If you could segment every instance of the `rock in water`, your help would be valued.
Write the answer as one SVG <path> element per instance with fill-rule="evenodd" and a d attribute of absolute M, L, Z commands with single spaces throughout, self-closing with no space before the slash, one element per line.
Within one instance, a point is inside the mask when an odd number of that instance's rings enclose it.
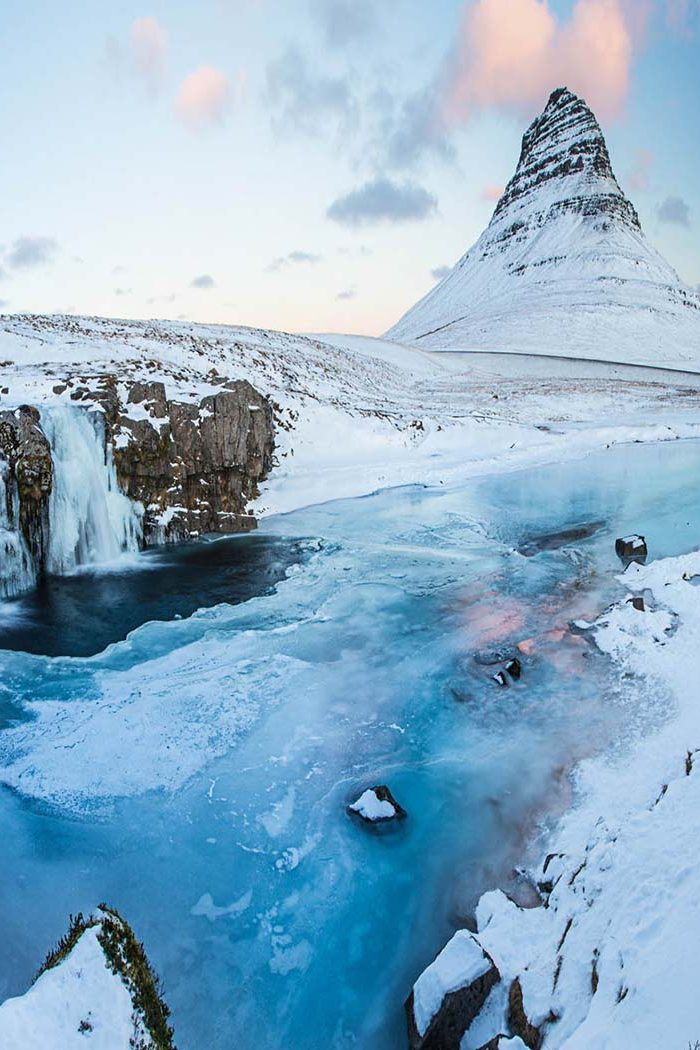
<path fill-rule="evenodd" d="M 459 930 L 452 938 L 430 966 L 418 978 L 406 1003 L 409 1044 L 410 1050 L 459 1050 L 463 1036 L 481 1009 L 492 988 L 501 979 L 498 970 L 475 936 L 465 930 Z"/>
<path fill-rule="evenodd" d="M 456 348 L 527 352 L 656 364 L 700 361 L 700 297 L 680 281 L 676 272 L 645 239 L 637 213 L 615 179 L 603 132 L 585 101 L 563 87 L 552 93 L 543 112 L 525 133 L 517 169 L 505 190 L 483 235 L 453 269 L 386 334 L 391 339 L 429 348 Z"/>
<path fill-rule="evenodd" d="M 406 817 L 406 812 L 394 798 L 389 788 L 385 785 L 379 785 L 365 790 L 356 801 L 348 806 L 349 812 L 356 814 L 368 823 L 376 824 Z"/>
<path fill-rule="evenodd" d="M 631 535 L 626 537 L 617 539 L 615 543 L 615 550 L 618 557 L 622 560 L 628 562 L 633 561 L 644 562 L 648 555 L 647 545 L 644 536 L 638 535 Z"/>
<path fill-rule="evenodd" d="M 506 664 L 505 671 L 515 680 L 520 680 L 522 673 L 522 666 L 520 661 L 518 658 L 514 658 Z"/>

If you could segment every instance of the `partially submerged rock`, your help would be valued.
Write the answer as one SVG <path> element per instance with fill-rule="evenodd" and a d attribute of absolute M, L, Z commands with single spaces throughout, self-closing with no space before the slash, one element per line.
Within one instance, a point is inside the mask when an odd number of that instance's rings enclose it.
<path fill-rule="evenodd" d="M 615 550 L 618 557 L 622 560 L 628 563 L 632 561 L 643 563 L 646 559 L 648 555 L 648 550 L 645 537 L 637 534 L 633 534 L 622 538 L 618 538 L 615 543 Z"/>
<path fill-rule="evenodd" d="M 159 981 L 152 969 L 144 951 L 127 922 L 113 909 L 102 905 L 86 918 L 81 914 L 71 918 L 68 931 L 46 958 L 31 988 L 23 995 L 0 1003 L 0 1046 L 5 1050 L 81 1050 L 92 1045 L 118 1050 L 174 1050 L 173 1031 L 168 1022 L 169 1010 L 163 999 Z"/>
<path fill-rule="evenodd" d="M 492 988 L 501 979 L 498 970 L 475 936 L 466 930 L 459 930 L 417 980 L 405 1005 L 407 1017 L 410 1050 L 459 1050 L 463 1036 L 482 1008 Z"/>
<path fill-rule="evenodd" d="M 518 552 L 527 557 L 532 557 L 541 552 L 557 550 L 573 543 L 589 539 L 604 527 L 606 523 L 602 521 L 596 521 L 573 526 L 553 532 L 531 537 L 518 548 Z"/>
<path fill-rule="evenodd" d="M 376 824 L 406 817 L 406 812 L 394 798 L 389 788 L 385 785 L 379 785 L 366 789 L 357 800 L 348 806 L 348 811 L 358 816 L 367 823 Z"/>

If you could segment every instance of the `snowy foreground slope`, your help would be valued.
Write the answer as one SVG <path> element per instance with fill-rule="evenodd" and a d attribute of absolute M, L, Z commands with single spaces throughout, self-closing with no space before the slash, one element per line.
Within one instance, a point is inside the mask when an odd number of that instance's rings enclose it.
<path fill-rule="evenodd" d="M 601 128 L 585 102 L 565 89 L 558 89 L 525 134 L 517 170 L 505 190 L 484 233 L 448 275 L 387 332 L 387 337 L 426 349 L 472 349 L 529 352 L 682 367 L 700 367 L 700 297 L 682 283 L 673 269 L 646 240 L 635 210 L 616 181 Z"/>
<path fill-rule="evenodd" d="M 495 1035 L 513 1026 L 508 1007 L 508 992 L 516 978 L 521 984 L 524 1013 L 546 1050 L 653 1050 L 688 1050 L 700 1036 L 696 1004 L 700 866 L 695 845 L 700 831 L 700 723 L 695 686 L 700 638 L 700 607 L 697 584 L 700 579 L 700 552 L 644 566 L 632 565 L 620 579 L 634 595 L 646 595 L 646 611 L 638 611 L 628 600 L 606 612 L 594 625 L 580 625 L 592 634 L 598 646 L 618 661 L 622 672 L 640 678 L 650 695 L 664 698 L 669 716 L 663 729 L 631 744 L 620 743 L 613 754 L 584 763 L 577 772 L 582 803 L 563 820 L 538 871 L 532 873 L 546 906 L 523 909 L 498 890 L 484 895 L 477 909 L 478 941 L 496 965 L 502 979 L 462 1041 L 462 1050 L 476 1050 Z M 460 942 L 454 942 L 444 964 L 439 956 L 435 969 L 460 973 Z M 473 942 L 465 946 L 465 973 L 474 951 Z"/>

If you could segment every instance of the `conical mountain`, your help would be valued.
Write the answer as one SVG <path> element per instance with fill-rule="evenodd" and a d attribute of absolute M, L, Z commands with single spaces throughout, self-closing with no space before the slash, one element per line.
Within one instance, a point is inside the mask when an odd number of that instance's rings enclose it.
<path fill-rule="evenodd" d="M 530 353 L 700 368 L 700 298 L 682 283 L 674 270 L 646 240 L 636 212 L 615 178 L 604 136 L 594 115 L 584 101 L 564 87 L 552 92 L 545 109 L 525 133 L 517 169 L 505 190 L 483 235 L 446 277 L 423 298 L 386 334 L 388 338 L 430 349 L 468 349 Z"/>

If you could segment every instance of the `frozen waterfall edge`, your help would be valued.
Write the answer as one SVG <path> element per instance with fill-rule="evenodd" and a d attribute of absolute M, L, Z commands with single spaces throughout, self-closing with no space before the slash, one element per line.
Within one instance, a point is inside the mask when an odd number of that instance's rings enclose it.
<path fill-rule="evenodd" d="M 121 492 L 102 413 L 69 406 L 38 408 L 25 406 L 0 413 L 0 597 L 11 597 L 31 588 L 44 573 L 68 573 L 83 565 L 97 564 L 112 560 L 122 552 L 139 550 L 143 539 L 143 507 Z"/>

